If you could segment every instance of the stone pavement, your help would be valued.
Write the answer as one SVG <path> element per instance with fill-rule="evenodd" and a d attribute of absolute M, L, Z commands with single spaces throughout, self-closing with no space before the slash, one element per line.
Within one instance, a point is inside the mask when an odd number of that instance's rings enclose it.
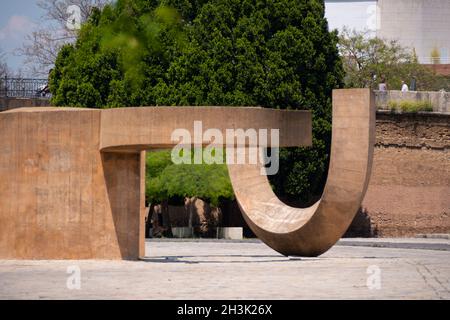
<path fill-rule="evenodd" d="M 338 243 L 338 245 L 347 246 L 356 246 L 373 247 L 386 248 L 409 249 L 441 250 L 446 251 L 450 251 L 450 242 L 447 237 L 444 237 L 444 235 L 439 235 L 439 237 L 430 238 L 424 239 L 426 238 L 351 238 L 341 239 Z"/>
<path fill-rule="evenodd" d="M 379 240 L 347 239 L 319 258 L 287 258 L 277 253 L 258 241 L 231 242 L 227 241 L 148 241 L 146 245 L 148 257 L 143 261 L 10 261 L 0 260 L 0 299 L 450 299 L 450 252 L 441 246 L 427 249 L 375 247 L 370 245 Z M 397 239 L 389 241 L 383 238 L 384 243 L 407 242 L 449 244 L 449 240 L 422 239 L 418 240 Z M 73 279 L 80 270 L 80 289 L 74 289 L 77 279 Z M 355 247 L 348 241 L 359 242 Z M 368 246 L 362 246 L 365 240 Z"/>

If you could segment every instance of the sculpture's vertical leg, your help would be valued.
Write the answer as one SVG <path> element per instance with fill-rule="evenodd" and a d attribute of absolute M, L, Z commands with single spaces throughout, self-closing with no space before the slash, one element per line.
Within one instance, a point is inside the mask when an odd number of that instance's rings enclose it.
<path fill-rule="evenodd" d="M 146 152 L 141 150 L 140 155 L 140 203 L 139 226 L 139 258 L 144 258 L 146 253 L 145 252 L 145 212 L 146 206 L 145 200 L 146 192 L 145 194 L 146 180 L 146 174 L 145 176 L 146 168 Z"/>
<path fill-rule="evenodd" d="M 103 153 L 103 167 L 108 197 L 117 237 L 117 242 L 119 246 L 122 259 L 135 260 L 145 255 L 144 201 L 145 195 L 145 152 L 140 153 Z"/>

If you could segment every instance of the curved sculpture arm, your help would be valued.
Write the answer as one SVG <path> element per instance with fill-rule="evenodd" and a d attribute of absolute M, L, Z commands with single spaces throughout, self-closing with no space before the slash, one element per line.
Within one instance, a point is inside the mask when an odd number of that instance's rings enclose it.
<path fill-rule="evenodd" d="M 317 256 L 325 252 L 335 244 L 349 227 L 362 202 L 368 185 L 371 169 L 375 136 L 375 106 L 373 93 L 367 89 L 352 89 L 348 90 L 334 90 L 333 95 L 333 121 L 331 155 L 327 182 L 321 199 L 311 207 L 302 209 L 288 206 L 281 202 L 273 192 L 266 176 L 260 174 L 260 165 L 236 164 L 228 165 L 229 173 L 236 197 L 245 219 L 252 230 L 262 241 L 275 250 L 285 255 L 302 256 Z"/>

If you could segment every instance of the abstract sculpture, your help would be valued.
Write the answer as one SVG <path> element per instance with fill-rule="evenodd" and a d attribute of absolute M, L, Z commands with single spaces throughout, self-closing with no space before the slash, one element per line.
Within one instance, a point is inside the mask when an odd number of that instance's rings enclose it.
<path fill-rule="evenodd" d="M 311 145 L 311 113 L 307 111 L 287 111 L 257 108 L 191 107 L 165 108 L 161 107 L 112 109 L 104 110 L 48 107 L 44 108 L 23 108 L 0 113 L 0 259 L 137 259 L 145 256 L 145 201 L 145 150 L 174 147 L 170 133 L 179 128 L 190 128 L 195 121 L 202 121 L 204 128 L 215 128 L 225 132 L 227 128 L 280 129 L 279 147 Z M 329 176 L 322 200 L 311 208 L 303 209 L 290 208 L 281 203 L 272 192 L 265 176 L 261 176 L 257 165 L 229 165 L 230 177 L 245 218 L 258 237 L 274 249 L 286 255 L 319 255 L 333 245 L 346 230 L 360 205 L 368 183 L 374 139 L 375 116 L 373 95 L 368 89 L 334 90 L 333 97 L 333 140 Z M 237 145 L 238 148 L 260 147 L 257 145 Z"/>

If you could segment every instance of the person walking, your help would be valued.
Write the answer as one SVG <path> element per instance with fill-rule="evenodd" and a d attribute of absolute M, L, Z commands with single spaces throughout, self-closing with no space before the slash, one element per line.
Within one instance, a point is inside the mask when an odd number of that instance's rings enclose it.
<path fill-rule="evenodd" d="M 409 90 L 408 85 L 403 81 L 402 80 L 402 84 L 401 91 L 404 92 L 408 92 Z"/>

